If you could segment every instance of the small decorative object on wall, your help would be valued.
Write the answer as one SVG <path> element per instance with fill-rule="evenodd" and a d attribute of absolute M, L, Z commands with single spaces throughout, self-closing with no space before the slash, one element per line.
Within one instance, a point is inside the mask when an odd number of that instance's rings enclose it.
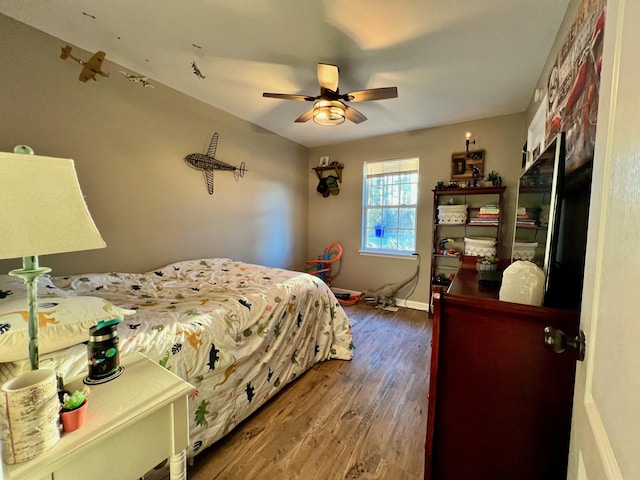
<path fill-rule="evenodd" d="M 321 158 L 320 156 L 319 167 L 328 167 L 329 165 L 329 157 L 327 156 L 322 156 Z"/>
<path fill-rule="evenodd" d="M 128 73 L 124 71 L 120 71 L 130 82 L 135 83 L 141 84 L 144 87 L 156 88 L 149 82 L 148 77 Z"/>
<path fill-rule="evenodd" d="M 466 156 L 469 157 L 470 155 L 469 146 L 470 144 L 474 144 L 475 146 L 475 140 L 470 140 L 471 138 L 471 132 L 466 132 L 465 136 L 466 138 L 465 144 L 466 146 Z"/>
<path fill-rule="evenodd" d="M 207 185 L 209 194 L 213 194 L 214 187 L 213 180 L 213 176 L 214 170 L 221 170 L 232 171 L 236 180 L 241 177 L 243 177 L 246 170 L 245 166 L 245 162 L 242 162 L 239 167 L 236 167 L 221 161 L 215 159 L 215 155 L 217 147 L 218 137 L 218 133 L 214 132 L 209 147 L 206 153 L 202 154 L 198 153 L 194 153 L 187 155 L 184 159 L 187 164 L 194 168 L 202 171 Z"/>
<path fill-rule="evenodd" d="M 451 181 L 459 182 L 477 179 L 482 179 L 484 170 L 485 149 L 479 150 L 469 150 L 462 152 L 453 153 L 452 158 Z"/>
<path fill-rule="evenodd" d="M 98 51 L 91 57 L 89 61 L 85 62 L 79 58 L 71 54 L 72 47 L 68 45 L 61 48 L 60 58 L 64 60 L 70 58 L 76 62 L 83 66 L 83 68 L 78 79 L 82 82 L 86 82 L 91 79 L 95 81 L 96 79 L 96 73 L 104 77 L 108 77 L 109 73 L 101 70 L 101 69 L 106 53 L 102 51 Z"/>
<path fill-rule="evenodd" d="M 203 79 L 206 78 L 201 72 L 195 61 L 196 60 L 194 60 L 191 65 L 193 72 L 199 79 Z"/>

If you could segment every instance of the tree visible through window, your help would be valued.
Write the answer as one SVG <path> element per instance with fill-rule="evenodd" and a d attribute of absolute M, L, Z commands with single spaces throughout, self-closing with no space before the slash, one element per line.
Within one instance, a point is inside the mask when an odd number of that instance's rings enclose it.
<path fill-rule="evenodd" d="M 418 191 L 419 157 L 373 162 L 365 162 L 364 168 L 362 241 L 362 251 L 369 252 L 410 255 L 415 252 L 416 244 L 416 214 Z"/>

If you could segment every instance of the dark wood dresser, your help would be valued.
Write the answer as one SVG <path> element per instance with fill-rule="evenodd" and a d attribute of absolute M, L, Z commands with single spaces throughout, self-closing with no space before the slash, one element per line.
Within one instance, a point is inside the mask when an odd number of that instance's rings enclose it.
<path fill-rule="evenodd" d="M 544 480 L 565 479 L 566 475 L 575 370 L 576 352 L 568 349 L 559 355 L 544 347 L 544 328 L 549 325 L 562 330 L 568 336 L 575 337 L 579 330 L 579 314 L 575 311 L 555 309 L 498 301 L 499 287 L 485 287 L 479 284 L 473 256 L 464 260 L 448 291 L 441 287 L 434 293 L 434 317 L 426 447 L 425 480 Z"/>

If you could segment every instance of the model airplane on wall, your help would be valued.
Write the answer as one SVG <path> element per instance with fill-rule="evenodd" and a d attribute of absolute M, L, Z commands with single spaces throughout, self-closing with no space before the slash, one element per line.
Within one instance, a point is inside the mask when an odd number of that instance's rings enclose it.
<path fill-rule="evenodd" d="M 126 72 L 121 70 L 120 72 L 131 82 L 134 83 L 138 83 L 145 87 L 155 88 L 149 81 L 148 77 L 132 74 Z"/>
<path fill-rule="evenodd" d="M 106 77 L 108 77 L 110 73 L 105 72 L 101 69 L 106 53 L 102 51 L 97 52 L 86 62 L 71 54 L 72 47 L 68 45 L 61 49 L 60 59 L 65 59 L 70 58 L 83 66 L 82 70 L 79 77 L 79 81 L 86 82 L 91 79 L 96 80 L 96 74 Z"/>
<path fill-rule="evenodd" d="M 232 171 L 236 179 L 243 177 L 246 170 L 244 161 L 237 167 L 215 159 L 215 155 L 217 147 L 218 137 L 218 132 L 213 134 L 208 150 L 205 154 L 195 153 L 187 155 L 184 159 L 187 164 L 194 168 L 202 171 L 207 185 L 209 194 L 213 194 L 214 187 L 213 180 L 214 170 L 221 170 Z"/>
<path fill-rule="evenodd" d="M 204 79 L 206 78 L 202 73 L 194 60 L 191 65 L 192 67 L 193 73 L 200 79 Z"/>

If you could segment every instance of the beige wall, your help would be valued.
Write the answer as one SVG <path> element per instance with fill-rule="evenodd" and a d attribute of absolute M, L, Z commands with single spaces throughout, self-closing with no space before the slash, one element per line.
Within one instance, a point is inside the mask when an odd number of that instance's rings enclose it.
<path fill-rule="evenodd" d="M 309 223 L 308 250 L 314 259 L 333 241 L 341 243 L 344 249 L 342 267 L 333 284 L 338 287 L 362 291 L 375 289 L 385 284 L 400 281 L 410 277 L 415 270 L 415 262 L 397 258 L 362 255 L 358 252 L 361 240 L 363 162 L 415 156 L 420 157 L 420 190 L 418 209 L 417 251 L 421 257 L 420 281 L 409 301 L 427 304 L 432 236 L 433 189 L 439 180 L 449 181 L 451 166 L 451 153 L 465 150 L 465 131 L 471 131 L 476 142 L 475 148 L 486 149 L 485 171 L 498 170 L 506 187 L 506 207 L 501 256 L 509 256 L 515 211 L 516 183 L 521 171 L 521 151 L 526 138 L 525 113 L 378 137 L 370 139 L 310 149 L 309 169 L 318 165 L 320 156 L 328 155 L 330 159 L 344 164 L 343 181 L 339 195 L 325 198 L 316 193 L 318 179 L 314 171 L 310 170 L 308 183 L 309 191 Z M 408 293 L 405 289 L 400 295 Z"/>
<path fill-rule="evenodd" d="M 58 56 L 63 42 L 0 14 L 0 133 L 0 151 L 12 151 L 16 144 L 28 144 L 40 155 L 67 157 L 75 160 L 81 186 L 94 219 L 107 244 L 107 249 L 44 257 L 40 263 L 54 268 L 56 274 L 96 271 L 144 271 L 177 260 L 205 257 L 228 257 L 249 262 L 291 268 L 303 268 L 307 250 L 307 149 L 160 84 L 153 89 L 129 82 L 118 72 L 124 68 L 107 61 L 105 68 L 112 76 L 84 84 L 78 81 L 80 66 L 70 60 L 62 61 Z M 220 136 L 216 158 L 233 165 L 245 162 L 248 170 L 244 178 L 236 183 L 231 172 L 215 172 L 215 193 L 209 196 L 201 173 L 186 165 L 182 158 L 189 153 L 203 151 L 215 130 Z M 19 266 L 19 260 L 0 262 L 0 272 Z M 87 59 L 91 54 L 74 48 L 74 54 Z"/>
<path fill-rule="evenodd" d="M 11 151 L 16 144 L 30 144 L 38 154 L 73 158 L 91 212 L 108 245 L 104 250 L 48 256 L 41 264 L 53 267 L 56 274 L 111 270 L 142 271 L 185 258 L 224 256 L 255 263 L 300 269 L 304 268 L 304 260 L 318 255 L 330 242 L 339 241 L 345 248 L 342 270 L 333 283 L 338 287 L 367 290 L 410 277 L 415 268 L 415 261 L 359 255 L 363 162 L 418 155 L 421 160 L 418 239 L 418 252 L 422 256 L 420 284 L 409 300 L 425 303 L 427 299 L 431 247 L 432 190 L 438 180 L 449 180 L 451 153 L 464 150 L 464 133 L 470 130 L 478 143 L 474 147 L 486 149 L 486 171 L 499 170 L 507 187 L 502 256 L 509 256 L 516 181 L 521 170 L 521 148 L 527 136 L 524 113 L 316 148 L 310 150 L 157 83 L 155 90 L 128 82 L 119 72 L 122 68 L 106 60 L 111 77 L 84 84 L 78 81 L 79 66 L 58 56 L 64 42 L 0 15 L 0 40 L 3 45 L 0 84 L 0 150 Z M 217 158 L 235 166 L 245 161 L 249 172 L 237 183 L 230 172 L 216 172 L 214 196 L 208 195 L 201 173 L 184 164 L 185 154 L 202 151 L 214 130 L 220 133 Z M 317 177 L 311 169 L 323 154 L 345 164 L 341 194 L 324 199 L 316 193 Z M 19 260 L 0 261 L 0 272 L 19 266 Z M 83 58 L 91 53 L 73 49 Z"/>

